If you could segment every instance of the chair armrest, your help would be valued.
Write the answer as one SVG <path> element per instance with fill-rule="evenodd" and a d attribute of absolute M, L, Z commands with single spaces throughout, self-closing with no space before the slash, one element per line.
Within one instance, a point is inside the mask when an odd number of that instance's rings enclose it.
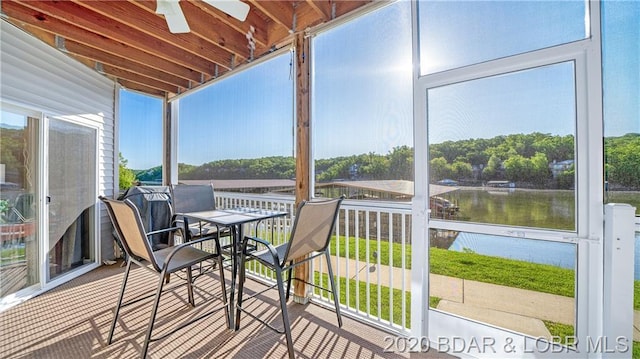
<path fill-rule="evenodd" d="M 171 222 L 170 222 L 172 226 L 177 226 L 181 225 L 183 228 L 183 233 L 185 237 L 184 240 L 189 242 L 191 238 L 191 234 L 189 228 L 189 222 L 187 217 L 183 215 L 176 213 L 178 214 L 173 214 L 171 218 Z"/>
<path fill-rule="evenodd" d="M 168 246 L 173 246 L 174 244 L 174 236 L 173 232 L 178 231 L 179 231 L 181 236 L 185 236 L 183 234 L 182 228 L 175 226 L 174 227 L 170 227 L 158 230 L 153 231 L 146 233 L 147 239 L 148 239 L 153 235 L 167 232 L 171 232 L 170 233 L 168 241 Z"/>
<path fill-rule="evenodd" d="M 187 217 L 181 214 L 177 213 L 175 214 L 173 214 L 171 218 L 171 223 L 179 222 L 183 222 L 187 221 Z"/>
<path fill-rule="evenodd" d="M 172 232 L 178 230 L 183 230 L 179 227 L 175 226 L 176 227 L 170 227 L 158 230 L 153 231 L 146 233 L 147 238 L 148 237 L 157 234 L 168 232 Z"/>
<path fill-rule="evenodd" d="M 264 245 L 268 250 L 272 256 L 274 261 L 273 263 L 280 265 L 280 261 L 277 252 L 275 248 L 269 241 L 256 237 L 245 236 L 242 243 L 242 253 L 245 253 L 247 245 L 249 241 L 253 241 Z"/>
<path fill-rule="evenodd" d="M 205 238 L 201 238 L 187 242 L 182 243 L 178 245 L 174 246 L 174 248 L 165 259 L 165 265 L 170 262 L 172 258 L 176 253 L 185 248 L 208 240 L 215 240 L 216 248 L 216 252 L 220 255 L 221 248 L 220 247 L 219 241 L 217 238 L 213 237 L 203 237 Z M 180 229 L 179 227 L 176 228 Z"/>

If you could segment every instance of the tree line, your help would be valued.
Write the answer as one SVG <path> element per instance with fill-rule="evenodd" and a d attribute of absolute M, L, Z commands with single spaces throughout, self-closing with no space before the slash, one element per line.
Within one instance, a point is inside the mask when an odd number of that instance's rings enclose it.
<path fill-rule="evenodd" d="M 325 159 L 320 159 L 315 162 L 317 181 L 329 181 L 339 179 L 400 179 L 413 180 L 413 149 L 407 146 L 400 146 L 393 149 L 386 155 L 380 155 L 373 153 Z M 221 160 L 209 162 L 199 166 L 179 164 L 179 178 L 188 180 L 201 179 L 290 179 L 295 177 L 295 157 L 272 156 L 254 159 Z"/>
<path fill-rule="evenodd" d="M 570 188 L 574 186 L 575 170 L 573 166 L 575 142 L 573 135 L 555 135 L 536 133 L 499 136 L 488 139 L 472 139 L 446 142 L 429 145 L 430 180 L 433 184 L 442 179 L 453 179 L 462 183 L 475 184 L 493 180 L 506 180 L 537 188 Z M 414 157 L 413 148 L 399 145 L 384 155 L 371 153 L 315 160 L 316 181 L 321 182 L 336 180 L 413 180 Z M 180 163 L 178 170 L 180 179 L 290 179 L 295 177 L 295 161 L 294 157 L 275 156 L 253 159 L 217 160 L 197 166 Z M 640 188 L 640 134 L 628 134 L 623 136 L 605 138 L 605 163 L 606 177 L 610 185 L 626 188 Z M 160 166 L 136 172 L 137 179 L 141 181 L 152 181 L 162 177 Z M 564 167 L 554 175 L 551 164 L 564 162 Z"/>
<path fill-rule="evenodd" d="M 515 134 L 499 136 L 488 139 L 472 139 L 456 141 L 449 141 L 431 145 L 429 149 L 431 172 L 431 181 L 435 182 L 447 178 L 451 178 L 459 181 L 480 183 L 495 180 L 505 180 L 518 183 L 522 186 L 529 186 L 539 188 L 569 188 L 573 186 L 574 172 L 573 165 L 570 161 L 574 160 L 574 135 L 559 136 L 535 132 L 530 134 Z M 550 164 L 565 162 L 566 166 L 562 171 L 558 171 L 554 177 Z"/>

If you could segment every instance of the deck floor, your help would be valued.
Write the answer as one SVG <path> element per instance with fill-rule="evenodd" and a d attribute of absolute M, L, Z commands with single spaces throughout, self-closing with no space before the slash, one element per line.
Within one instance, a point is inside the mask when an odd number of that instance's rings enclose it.
<path fill-rule="evenodd" d="M 105 344 L 124 269 L 118 264 L 110 266 L 103 266 L 26 302 L 0 313 L 0 358 L 138 358 L 151 308 L 151 298 L 124 308 L 111 345 Z M 453 358 L 433 351 L 417 354 L 384 351 L 389 342 L 386 338 L 394 335 L 343 316 L 343 327 L 338 329 L 335 313 L 314 304 L 301 305 L 290 302 L 288 306 L 296 357 L 303 358 Z M 234 332 L 227 330 L 222 310 L 165 338 L 150 344 L 148 358 L 287 358 L 287 350 L 284 335 L 277 334 L 247 316 L 243 316 L 240 331 Z M 169 288 L 162 297 L 154 336 L 170 330 L 172 326 L 221 304 L 218 297 L 220 292 L 217 276 L 208 274 L 196 280 L 196 308 L 189 308 L 186 303 L 186 288 L 178 278 L 172 278 Z M 259 300 L 247 303 L 246 307 L 280 328 L 281 320 L 277 310 L 277 291 L 269 291 L 258 296 Z M 125 298 L 133 298 L 155 288 L 157 277 L 144 269 L 134 266 Z M 247 281 L 247 292 L 262 289 L 260 285 Z"/>

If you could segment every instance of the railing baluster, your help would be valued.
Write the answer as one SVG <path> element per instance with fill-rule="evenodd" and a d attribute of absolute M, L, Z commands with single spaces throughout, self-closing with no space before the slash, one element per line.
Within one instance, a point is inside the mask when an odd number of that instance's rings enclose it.
<path fill-rule="evenodd" d="M 355 257 L 355 306 L 356 312 L 360 312 L 360 277 L 359 244 L 360 234 L 359 227 L 359 223 L 360 211 L 356 209 L 354 211 L 354 227 L 355 249 L 354 253 Z M 366 315 L 366 309 L 365 312 Z"/>
<path fill-rule="evenodd" d="M 402 289 L 401 287 L 402 301 L 402 328 L 406 328 L 406 285 L 405 287 L 406 274 L 405 276 L 407 266 L 406 265 L 406 220 L 405 222 L 406 217 L 404 214 L 400 214 L 401 218 L 401 223 L 402 227 L 401 231 L 402 235 L 401 241 L 402 245 L 401 244 L 402 254 L 402 279 L 401 283 Z"/>
<path fill-rule="evenodd" d="M 366 257 L 365 264 L 366 288 L 366 312 L 368 317 L 372 316 L 371 315 L 370 300 L 370 266 L 370 231 L 369 210 L 364 210 L 365 218 L 365 232 L 366 242 L 365 240 L 366 248 L 365 253 Z"/>
<path fill-rule="evenodd" d="M 393 312 L 394 305 L 393 304 L 394 291 L 393 272 L 393 217 L 392 213 L 388 213 L 389 233 L 388 239 L 389 245 L 389 263 L 388 267 L 389 277 L 389 323 L 392 328 L 394 324 L 393 317 L 394 317 Z"/>
<path fill-rule="evenodd" d="M 345 270 L 345 280 L 346 284 L 345 289 L 345 294 L 346 302 L 348 309 L 350 306 L 350 291 L 349 258 L 349 245 L 350 239 L 349 232 L 349 211 L 347 208 L 345 211 L 345 224 L 344 228 L 345 236 L 345 265 L 346 263 Z"/>
<path fill-rule="evenodd" d="M 376 231 L 377 239 L 376 237 L 377 249 L 376 263 L 377 265 L 376 269 L 377 285 L 377 302 L 378 306 L 377 311 L 377 316 L 380 320 L 382 313 L 382 309 L 381 304 L 382 300 L 381 291 L 381 259 L 382 255 L 381 248 L 381 215 L 380 211 L 376 211 Z"/>
<path fill-rule="evenodd" d="M 334 268 L 338 298 L 345 290 L 341 305 L 346 313 L 368 319 L 388 328 L 407 332 L 409 313 L 406 303 L 409 288 L 406 278 L 411 263 L 407 258 L 410 242 L 408 225 L 411 219 L 411 204 L 404 202 L 361 201 L 344 201 L 338 215 L 334 230 L 335 242 L 332 247 L 335 251 L 332 259 L 336 264 Z M 271 210 L 286 210 L 292 215 L 248 227 L 248 233 L 269 236 L 275 245 L 286 242 L 289 238 L 295 209 L 295 202 L 293 196 L 264 195 L 221 192 L 216 192 L 219 208 L 250 206 Z M 321 260 L 311 263 L 311 282 L 327 288 L 329 282 L 326 278 L 326 264 Z M 253 260 L 249 269 L 258 277 L 266 281 L 274 281 L 270 272 Z M 312 291 L 312 296 L 315 300 L 332 305 L 332 297 L 329 293 Z M 394 258 L 394 249 L 395 245 L 400 245 L 401 258 Z M 360 288 L 362 283 L 365 290 L 365 298 L 361 297 Z M 383 259 L 383 247 L 388 247 L 387 254 Z M 394 299 L 394 291 L 399 291 L 401 295 Z M 370 271 L 375 271 L 376 275 L 374 280 Z M 393 313 L 396 306 L 402 311 Z M 364 262 L 360 257 L 360 250 L 364 255 Z M 360 275 L 361 270 L 366 270 L 365 275 Z M 376 304 L 371 308 L 373 299 Z M 355 287 L 351 288 L 351 283 L 355 283 Z M 354 245 L 350 242 L 354 237 Z M 340 256 L 341 246 L 343 251 Z"/>

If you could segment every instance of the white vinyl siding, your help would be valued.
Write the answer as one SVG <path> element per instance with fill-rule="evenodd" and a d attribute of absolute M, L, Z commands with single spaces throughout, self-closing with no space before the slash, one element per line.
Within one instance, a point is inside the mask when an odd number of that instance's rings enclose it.
<path fill-rule="evenodd" d="M 98 180 L 97 189 L 99 195 L 114 196 L 115 166 L 114 140 L 115 110 L 115 83 L 111 80 L 43 42 L 2 20 L 1 24 L 0 87 L 0 100 L 6 103 L 42 112 L 46 115 L 90 126 L 98 129 Z M 110 221 L 105 211 L 100 211 L 99 235 L 101 260 L 113 258 L 113 244 Z"/>

